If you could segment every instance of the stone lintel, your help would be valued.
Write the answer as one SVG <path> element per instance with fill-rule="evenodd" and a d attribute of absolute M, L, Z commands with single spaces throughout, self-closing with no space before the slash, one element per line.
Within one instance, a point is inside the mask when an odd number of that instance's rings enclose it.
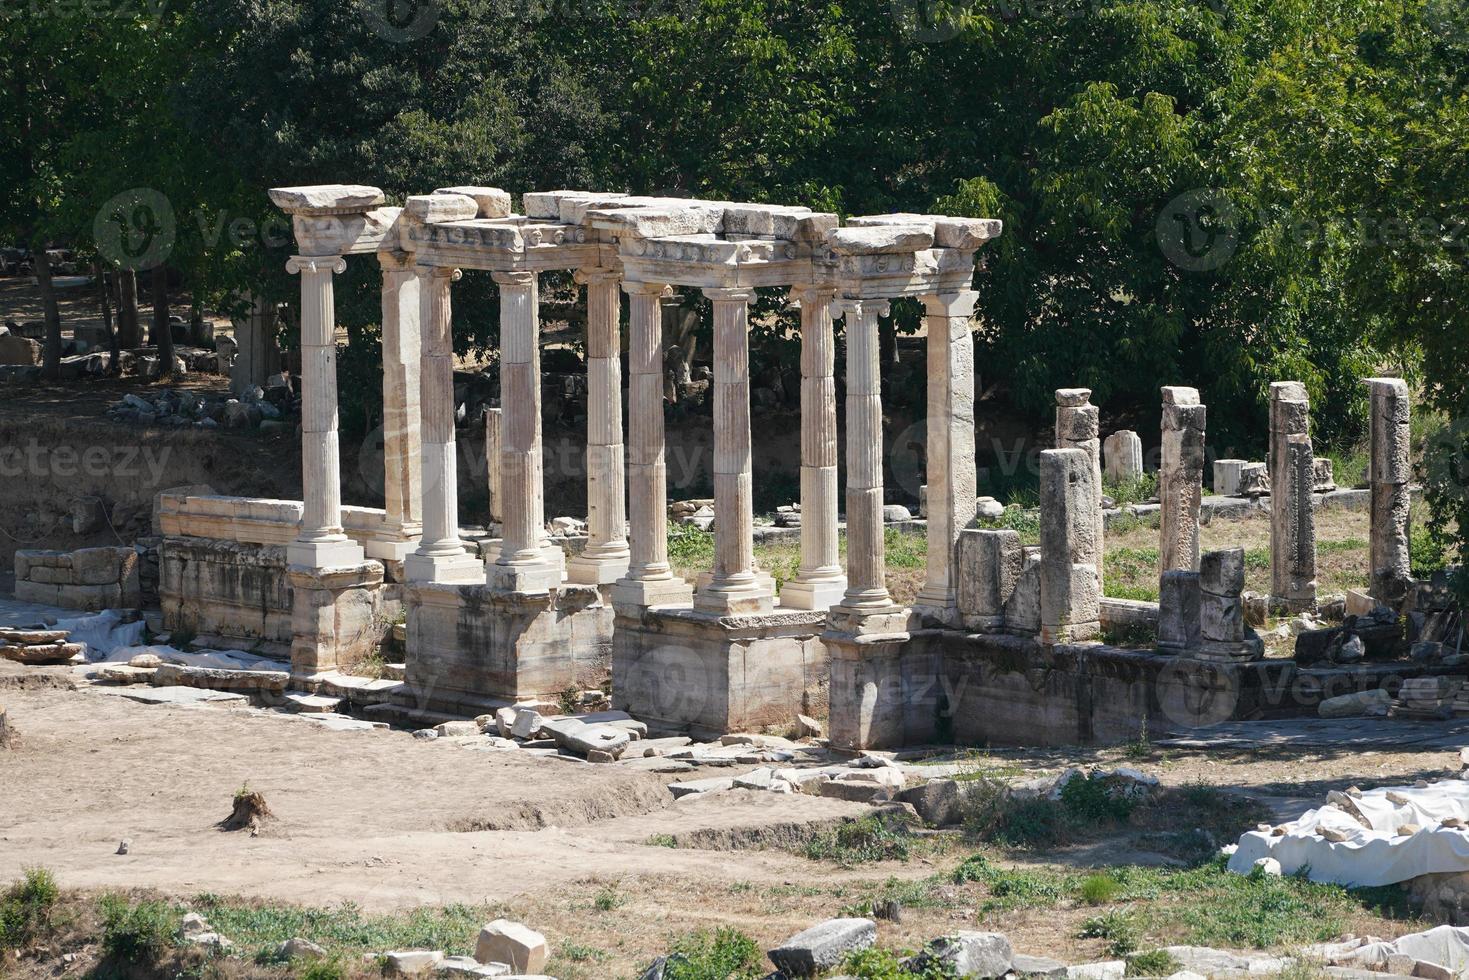
<path fill-rule="evenodd" d="M 858 227 L 850 226 L 835 229 L 827 235 L 827 246 L 834 252 L 843 257 L 903 254 L 909 254 L 933 248 L 935 243 L 932 223 L 915 222 L 911 223 L 894 223 Z"/>
<path fill-rule="evenodd" d="M 403 209 L 395 207 L 381 207 L 368 211 L 335 215 L 297 214 L 292 217 L 293 232 L 300 254 L 314 256 L 357 255 L 400 251 L 403 247 L 405 224 L 401 219 Z"/>
<path fill-rule="evenodd" d="M 279 208 L 289 214 L 337 215 L 364 212 L 384 203 L 386 197 L 379 188 L 364 185 L 330 184 L 272 188 L 268 191 L 271 201 Z"/>

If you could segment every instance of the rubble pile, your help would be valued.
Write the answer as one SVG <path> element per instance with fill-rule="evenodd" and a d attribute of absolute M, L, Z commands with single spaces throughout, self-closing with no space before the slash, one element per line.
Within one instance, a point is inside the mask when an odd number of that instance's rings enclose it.
<path fill-rule="evenodd" d="M 266 388 L 250 387 L 238 398 L 227 395 L 206 394 L 186 389 L 166 389 L 147 397 L 132 392 L 106 410 L 108 417 L 117 422 L 177 428 L 190 427 L 205 429 L 228 428 L 284 431 L 295 427 L 288 419 L 299 413 L 299 400 L 283 375 L 275 375 Z"/>

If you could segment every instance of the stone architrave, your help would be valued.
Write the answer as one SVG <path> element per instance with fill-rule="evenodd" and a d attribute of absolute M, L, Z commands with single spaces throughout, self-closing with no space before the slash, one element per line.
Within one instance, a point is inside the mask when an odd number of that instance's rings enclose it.
<path fill-rule="evenodd" d="M 839 553 L 838 518 L 838 436 L 834 371 L 835 347 L 831 306 L 835 291 L 829 287 L 793 287 L 791 296 L 801 307 L 802 337 L 801 366 L 801 563 L 795 578 L 784 586 L 779 597 L 782 608 L 826 609 L 841 600 L 847 584 Z"/>
<path fill-rule="evenodd" d="M 366 560 L 363 548 L 346 536 L 342 525 L 337 400 L 336 353 L 333 276 L 346 270 L 343 258 L 295 256 L 287 263 L 287 272 L 301 274 L 301 342 L 302 456 L 304 503 L 299 537 L 288 548 L 288 560 L 292 566 L 317 569 L 356 566 Z"/>
<path fill-rule="evenodd" d="M 484 583 L 484 563 L 467 553 L 459 536 L 452 337 L 451 286 L 460 274 L 458 269 L 418 266 L 422 346 L 420 385 L 423 467 L 423 535 L 418 549 L 405 560 L 405 573 L 411 584 L 455 583 L 464 584 Z"/>
<path fill-rule="evenodd" d="M 598 585 L 611 584 L 626 574 L 630 555 L 627 537 L 625 470 L 621 397 L 619 273 L 614 270 L 599 269 L 578 271 L 576 280 L 587 287 L 587 377 L 588 381 L 587 446 L 588 542 L 582 553 L 568 562 L 568 577 L 571 581 Z"/>
<path fill-rule="evenodd" d="M 1180 654 L 1187 650 L 1197 650 L 1201 641 L 1201 572 L 1186 570 L 1172 570 L 1163 572 L 1160 581 L 1158 648 L 1163 653 Z"/>
<path fill-rule="evenodd" d="M 755 296 L 753 289 L 704 289 L 714 308 L 714 458 L 715 562 L 712 576 L 695 594 L 695 608 L 724 615 L 769 612 L 775 598 L 765 579 L 756 573 L 753 540 L 753 492 L 748 341 L 748 305 Z"/>
<path fill-rule="evenodd" d="M 1201 558 L 1199 615 L 1200 625 L 1200 652 L 1205 659 L 1250 660 L 1263 655 L 1263 642 L 1246 626 L 1242 598 L 1245 582 L 1245 554 L 1242 548 L 1207 553 Z"/>
<path fill-rule="evenodd" d="M 1310 434 L 1310 406 L 1305 386 L 1298 382 L 1274 382 L 1270 389 L 1270 442 L 1272 578 L 1270 601 L 1272 607 L 1292 614 L 1314 609 L 1316 597 L 1316 558 L 1313 490 L 1315 482 L 1314 456 Z"/>
<path fill-rule="evenodd" d="M 1100 518 L 1095 489 L 1096 460 L 1089 452 L 1079 449 L 1044 450 L 1040 455 L 1041 578 L 1041 642 L 1048 644 L 1094 640 L 1100 633 L 1100 590 L 1095 548 L 1097 533 L 1095 525 Z"/>
<path fill-rule="evenodd" d="M 384 404 L 383 419 L 385 530 L 394 540 L 386 543 L 387 553 L 375 553 L 376 542 L 369 545 L 370 556 L 403 561 L 415 547 L 422 534 L 422 453 L 420 393 L 421 347 L 419 282 L 412 255 L 399 252 L 378 252 L 383 276 L 382 299 L 382 345 Z"/>
<path fill-rule="evenodd" d="M 1077 543 L 1077 563 L 1090 565 L 1095 569 L 1097 595 L 1101 594 L 1101 575 L 1104 525 L 1103 515 L 1102 469 L 1099 410 L 1090 403 L 1091 389 L 1076 388 L 1056 390 L 1056 443 L 1058 449 L 1076 449 L 1087 453 L 1092 462 L 1092 480 L 1095 515 L 1089 526 L 1090 535 Z"/>
<path fill-rule="evenodd" d="M 1371 498 L 1370 593 L 1380 603 L 1397 608 L 1406 596 L 1411 585 L 1409 542 L 1411 460 L 1410 449 L 1411 404 L 1408 386 L 1403 380 L 1394 378 L 1369 379 L 1371 415 L 1369 481 Z"/>
<path fill-rule="evenodd" d="M 1113 481 L 1124 482 L 1140 479 L 1144 472 L 1142 440 L 1138 434 L 1131 430 L 1118 430 L 1107 437 L 1103 444 L 1103 452 L 1106 476 Z"/>
<path fill-rule="evenodd" d="M 974 356 L 971 321 L 978 294 L 972 291 L 924 297 L 927 332 L 927 490 L 926 495 L 927 537 L 926 580 L 913 605 L 927 619 L 951 626 L 959 624 L 955 555 L 960 533 L 974 520 L 977 502 L 977 477 L 975 453 Z"/>
<path fill-rule="evenodd" d="M 690 604 L 693 589 L 670 569 L 667 547 L 667 480 L 664 420 L 662 326 L 660 299 L 669 290 L 665 284 L 624 282 L 622 287 L 629 297 L 628 441 L 627 460 L 630 512 L 630 562 L 627 575 L 614 585 L 613 599 L 616 606 L 645 608 Z"/>
<path fill-rule="evenodd" d="M 1167 386 L 1163 388 L 1161 467 L 1159 475 L 1161 571 L 1165 572 L 1177 570 L 1197 571 L 1200 557 L 1199 527 L 1205 454 L 1206 412 L 1196 388 Z"/>

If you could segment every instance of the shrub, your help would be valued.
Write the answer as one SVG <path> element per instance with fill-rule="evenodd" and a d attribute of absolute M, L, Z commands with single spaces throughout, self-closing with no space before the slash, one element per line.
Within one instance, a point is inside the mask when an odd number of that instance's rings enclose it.
<path fill-rule="evenodd" d="M 663 974 L 664 980 L 753 980 L 763 975 L 761 950 L 752 939 L 734 929 L 725 927 L 713 932 L 702 931 L 687 935 L 674 944 Z"/>
<path fill-rule="evenodd" d="M 612 911 L 624 904 L 625 900 L 618 892 L 615 885 L 609 885 L 598 892 L 594 899 L 594 907 L 599 911 Z"/>
<path fill-rule="evenodd" d="M 1114 900 L 1121 890 L 1121 884 L 1115 878 L 1110 875 L 1104 873 L 1092 875 L 1084 879 L 1080 886 L 1080 893 L 1083 900 L 1092 905 L 1101 905 L 1106 904 Z"/>
<path fill-rule="evenodd" d="M 1089 778 L 1081 774 L 1067 781 L 1061 792 L 1061 803 L 1068 812 L 1079 819 L 1091 822 L 1121 822 L 1127 820 L 1137 805 L 1136 801 L 1124 794 L 1114 793 L 1105 780 Z"/>
<path fill-rule="evenodd" d="M 179 922 L 179 916 L 167 903 L 157 900 L 142 900 L 134 904 L 123 895 L 105 895 L 100 901 L 103 923 L 102 949 L 107 956 L 126 963 L 146 965 L 155 962 L 173 945 Z"/>
<path fill-rule="evenodd" d="M 1085 920 L 1080 932 L 1080 938 L 1096 938 L 1109 940 L 1107 951 L 1109 956 L 1120 957 L 1133 953 L 1137 946 L 1137 938 L 1135 926 L 1130 918 L 1121 912 L 1111 912 Z"/>
<path fill-rule="evenodd" d="M 819 833 L 806 843 L 804 850 L 805 856 L 813 860 L 832 860 L 844 866 L 882 860 L 907 860 L 911 857 L 913 841 L 907 819 L 884 814 L 878 814 L 844 822 L 830 830 Z"/>
<path fill-rule="evenodd" d="M 844 964 L 844 971 L 857 980 L 950 980 L 957 976 L 952 968 L 930 964 L 916 972 L 904 968 L 902 957 L 891 950 L 875 947 L 855 952 L 849 956 Z"/>
<path fill-rule="evenodd" d="M 25 869 L 23 878 L 11 886 L 0 899 L 0 950 L 24 947 L 49 924 L 51 912 L 59 897 L 59 890 L 51 873 L 43 868 Z"/>
<path fill-rule="evenodd" d="M 1163 948 L 1134 954 L 1127 959 L 1127 976 L 1146 977 L 1168 977 L 1179 971 L 1181 964 Z"/>
<path fill-rule="evenodd" d="M 298 980 L 345 980 L 349 973 L 340 958 L 335 956 L 329 958 L 305 961 L 296 974 Z"/>

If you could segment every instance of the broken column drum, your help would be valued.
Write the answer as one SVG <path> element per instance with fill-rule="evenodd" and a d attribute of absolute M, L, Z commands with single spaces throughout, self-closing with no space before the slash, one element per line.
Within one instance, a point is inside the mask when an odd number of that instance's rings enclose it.
<path fill-rule="evenodd" d="M 1407 595 L 1412 579 L 1409 545 L 1410 491 L 1411 470 L 1410 437 L 1411 411 L 1409 390 L 1405 381 L 1393 378 L 1376 378 L 1369 381 L 1371 414 L 1369 480 L 1371 499 L 1370 592 L 1377 601 L 1397 609 Z"/>
<path fill-rule="evenodd" d="M 1316 549 L 1314 521 L 1315 464 L 1310 432 L 1310 407 L 1305 386 L 1298 382 L 1277 382 L 1270 385 L 1271 562 L 1272 578 L 1270 601 L 1271 607 L 1292 614 L 1314 609 L 1316 598 Z"/>
<path fill-rule="evenodd" d="M 1160 554 L 1162 571 L 1198 571 L 1200 556 L 1200 517 L 1205 450 L 1206 408 L 1200 403 L 1198 389 L 1183 387 L 1163 387 L 1162 450 L 1159 478 L 1160 520 Z"/>

